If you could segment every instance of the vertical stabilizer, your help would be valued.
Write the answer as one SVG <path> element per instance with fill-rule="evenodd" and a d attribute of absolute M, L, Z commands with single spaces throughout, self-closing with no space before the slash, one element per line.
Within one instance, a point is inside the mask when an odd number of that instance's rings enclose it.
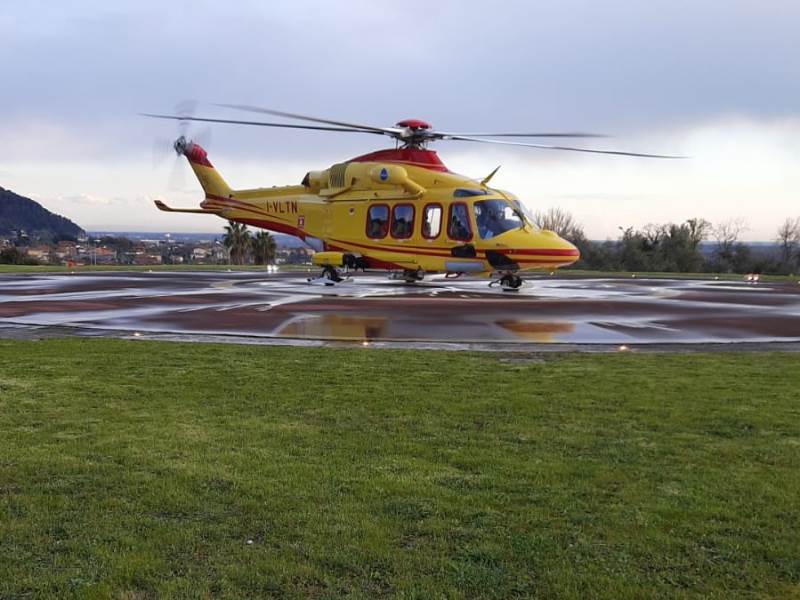
<path fill-rule="evenodd" d="M 227 198 L 231 195 L 232 190 L 209 161 L 205 150 L 197 144 L 182 137 L 175 142 L 174 146 L 177 153 L 185 156 L 189 162 L 208 198 L 215 196 Z"/>

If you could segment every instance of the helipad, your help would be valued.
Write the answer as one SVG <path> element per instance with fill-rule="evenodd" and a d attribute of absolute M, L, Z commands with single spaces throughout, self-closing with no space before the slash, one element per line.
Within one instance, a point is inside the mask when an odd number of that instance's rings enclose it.
<path fill-rule="evenodd" d="M 517 346 L 526 344 L 562 346 L 674 345 L 732 343 L 800 343 L 800 286 L 795 282 L 759 283 L 666 279 L 563 279 L 548 277 L 532 280 L 517 294 L 489 288 L 484 280 L 469 281 L 436 279 L 413 285 L 388 280 L 385 276 L 363 275 L 332 288 L 310 285 L 303 274 L 276 274 L 221 272 L 145 272 L 26 275 L 0 276 L 0 335 L 58 329 L 64 333 L 176 337 L 182 339 L 210 339 L 227 338 L 277 343 L 282 340 L 384 343 L 427 345 L 452 344 Z"/>

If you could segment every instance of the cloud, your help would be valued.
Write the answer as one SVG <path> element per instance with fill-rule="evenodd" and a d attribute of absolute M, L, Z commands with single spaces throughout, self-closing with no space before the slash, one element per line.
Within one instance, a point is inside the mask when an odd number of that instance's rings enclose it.
<path fill-rule="evenodd" d="M 53 199 L 69 196 L 110 199 L 108 204 L 58 201 L 91 224 L 95 219 L 124 228 L 157 224 L 141 199 L 162 194 L 168 175 L 152 168 L 153 139 L 177 136 L 173 123 L 145 120 L 139 111 L 168 112 L 184 97 L 204 101 L 199 114 L 232 116 L 232 112 L 210 107 L 209 102 L 243 102 L 385 126 L 407 117 L 424 118 L 442 130 L 587 130 L 617 135 L 597 146 L 656 152 L 685 152 L 694 158 L 684 166 L 631 160 L 504 150 L 454 144 L 437 147 L 449 166 L 476 176 L 503 162 L 502 181 L 536 203 L 563 203 L 587 221 L 587 229 L 603 236 L 621 222 L 680 218 L 677 212 L 701 209 L 709 215 L 746 215 L 753 223 L 752 236 L 767 235 L 768 223 L 798 198 L 796 122 L 800 114 L 800 43 L 796 34 L 800 5 L 793 1 L 710 0 L 700 3 L 681 0 L 537 3 L 515 0 L 488 11 L 485 2 L 448 0 L 377 4 L 373 2 L 176 2 L 167 4 L 151 1 L 55 3 L 39 0 L 5 6 L 0 16 L 0 66 L 4 87 L 0 99 L 0 184 Z M 320 168 L 384 145 L 380 138 L 214 126 L 211 158 L 236 185 L 295 183 L 306 170 Z M 160 215 L 175 227 L 206 227 L 201 217 Z M 112 198 L 126 198 L 135 209 Z M 578 196 L 596 198 L 590 205 Z"/>

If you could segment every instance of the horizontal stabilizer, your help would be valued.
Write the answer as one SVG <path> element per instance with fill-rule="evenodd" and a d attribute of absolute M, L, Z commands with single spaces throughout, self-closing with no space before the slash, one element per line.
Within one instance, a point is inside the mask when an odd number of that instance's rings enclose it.
<path fill-rule="evenodd" d="M 157 208 L 162 211 L 169 212 L 189 213 L 202 214 L 212 214 L 217 215 L 221 211 L 201 209 L 185 208 L 174 208 L 170 207 L 163 202 L 159 200 L 155 200 L 154 202 Z"/>

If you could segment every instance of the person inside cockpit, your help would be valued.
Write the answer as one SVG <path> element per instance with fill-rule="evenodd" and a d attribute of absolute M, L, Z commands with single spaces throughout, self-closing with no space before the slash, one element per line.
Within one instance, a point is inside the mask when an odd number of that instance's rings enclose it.
<path fill-rule="evenodd" d="M 507 231 L 521 226 L 522 222 L 512 207 L 502 200 L 490 200 L 492 199 L 475 202 L 474 211 L 479 234 L 481 239 L 490 239 Z"/>

